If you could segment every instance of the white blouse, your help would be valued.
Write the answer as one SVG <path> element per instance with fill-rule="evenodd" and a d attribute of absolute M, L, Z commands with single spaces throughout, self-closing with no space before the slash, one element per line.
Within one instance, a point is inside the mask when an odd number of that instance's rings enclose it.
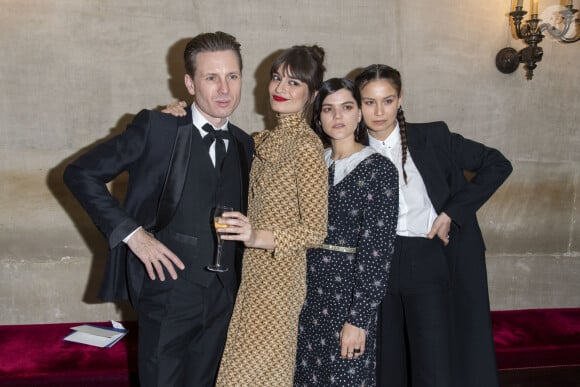
<path fill-rule="evenodd" d="M 400 129 L 398 123 L 396 128 L 384 141 L 380 141 L 369 135 L 369 144 L 381 154 L 391 160 L 395 165 L 399 173 L 399 213 L 397 225 L 397 235 L 406 236 L 425 237 L 430 231 L 437 214 L 430 200 L 423 180 L 415 164 L 409 151 L 407 153 L 407 159 L 405 165 L 405 169 L 407 176 L 407 183 L 405 184 L 402 171 L 402 155 Z"/>

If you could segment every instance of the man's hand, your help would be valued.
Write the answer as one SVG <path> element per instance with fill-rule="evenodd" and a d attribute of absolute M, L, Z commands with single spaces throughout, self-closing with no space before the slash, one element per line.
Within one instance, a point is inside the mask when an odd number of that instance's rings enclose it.
<path fill-rule="evenodd" d="M 152 281 L 156 279 L 155 272 L 161 281 L 165 281 L 165 276 L 163 266 L 168 272 L 173 280 L 177 279 L 177 274 L 174 266 L 182 270 L 186 267 L 181 260 L 161 242 L 156 239 L 150 234 L 143 229 L 139 229 L 128 239 L 127 244 L 133 253 L 141 260 L 145 267 L 149 277 Z"/>
<path fill-rule="evenodd" d="M 341 357 L 345 359 L 355 359 L 361 356 L 365 351 L 366 333 L 364 329 L 355 326 L 347 322 L 345 322 L 341 331 L 340 336 Z"/>
<path fill-rule="evenodd" d="M 436 218 L 430 231 L 427 235 L 427 239 L 432 239 L 437 235 L 443 242 L 446 247 L 449 242 L 449 233 L 452 220 L 445 212 L 441 212 L 441 214 Z"/>
<path fill-rule="evenodd" d="M 185 108 L 188 104 L 184 101 L 177 101 L 168 105 L 163 109 L 162 108 L 161 112 L 171 114 L 171 115 L 180 117 L 185 116 L 186 113 Z"/>

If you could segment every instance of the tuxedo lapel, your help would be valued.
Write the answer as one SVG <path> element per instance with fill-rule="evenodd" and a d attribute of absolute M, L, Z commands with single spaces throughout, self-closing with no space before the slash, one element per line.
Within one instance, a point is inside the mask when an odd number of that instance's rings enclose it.
<path fill-rule="evenodd" d="M 161 195 L 153 231 L 158 231 L 165 227 L 171 219 L 179 203 L 187 174 L 191 150 L 193 124 L 191 122 L 191 112 L 188 107 L 186 116 L 179 118 L 178 126 L 168 170 Z M 165 130 L 161 128 L 158 130 Z"/>
<path fill-rule="evenodd" d="M 441 163 L 437 161 L 437 156 L 430 145 L 427 143 L 427 139 L 423 133 L 411 124 L 407 124 L 408 149 L 415 164 L 422 178 L 427 190 L 428 195 L 436 211 L 439 213 L 449 196 L 450 192 L 444 171 L 440 167 Z"/>

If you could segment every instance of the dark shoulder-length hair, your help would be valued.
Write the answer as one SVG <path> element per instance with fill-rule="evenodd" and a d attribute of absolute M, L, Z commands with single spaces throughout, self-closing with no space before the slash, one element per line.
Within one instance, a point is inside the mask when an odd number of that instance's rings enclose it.
<path fill-rule="evenodd" d="M 319 88 L 323 80 L 325 69 L 324 62 L 325 54 L 324 49 L 316 45 L 309 46 L 303 45 L 295 45 L 283 51 L 275 60 L 271 67 L 270 74 L 271 79 L 275 72 L 281 71 L 281 76 L 285 74 L 306 84 L 309 91 L 309 98 L 304 110 L 305 114 L 308 112 L 314 95 Z"/>
<path fill-rule="evenodd" d="M 361 108 L 361 102 L 360 91 L 355 85 L 353 81 L 347 78 L 332 78 L 323 82 L 313 103 L 313 112 L 311 124 L 312 129 L 319 137 L 325 146 L 330 146 L 331 142 L 329 136 L 324 132 L 320 118 L 322 110 L 322 106 L 326 97 L 340 90 L 345 89 L 351 93 L 359 109 Z M 355 131 L 355 141 L 362 144 L 367 144 L 367 130 L 361 130 L 359 125 Z"/>

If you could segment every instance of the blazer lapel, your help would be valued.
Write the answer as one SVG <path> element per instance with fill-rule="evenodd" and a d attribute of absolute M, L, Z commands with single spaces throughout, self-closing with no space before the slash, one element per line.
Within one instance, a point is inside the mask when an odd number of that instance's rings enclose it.
<path fill-rule="evenodd" d="M 153 228 L 153 232 L 160 230 L 168 224 L 172 217 L 179 203 L 187 174 L 191 150 L 193 124 L 191 122 L 191 112 L 188 107 L 186 116 L 179 118 L 177 131 L 168 170 L 161 195 L 158 208 L 155 224 Z"/>
<path fill-rule="evenodd" d="M 411 124 L 407 124 L 408 149 L 417 168 L 424 182 L 429 198 L 438 214 L 449 196 L 449 190 L 444 171 L 439 167 L 440 163 L 437 161 L 437 157 L 433 150 L 428 144 L 425 136 Z"/>

